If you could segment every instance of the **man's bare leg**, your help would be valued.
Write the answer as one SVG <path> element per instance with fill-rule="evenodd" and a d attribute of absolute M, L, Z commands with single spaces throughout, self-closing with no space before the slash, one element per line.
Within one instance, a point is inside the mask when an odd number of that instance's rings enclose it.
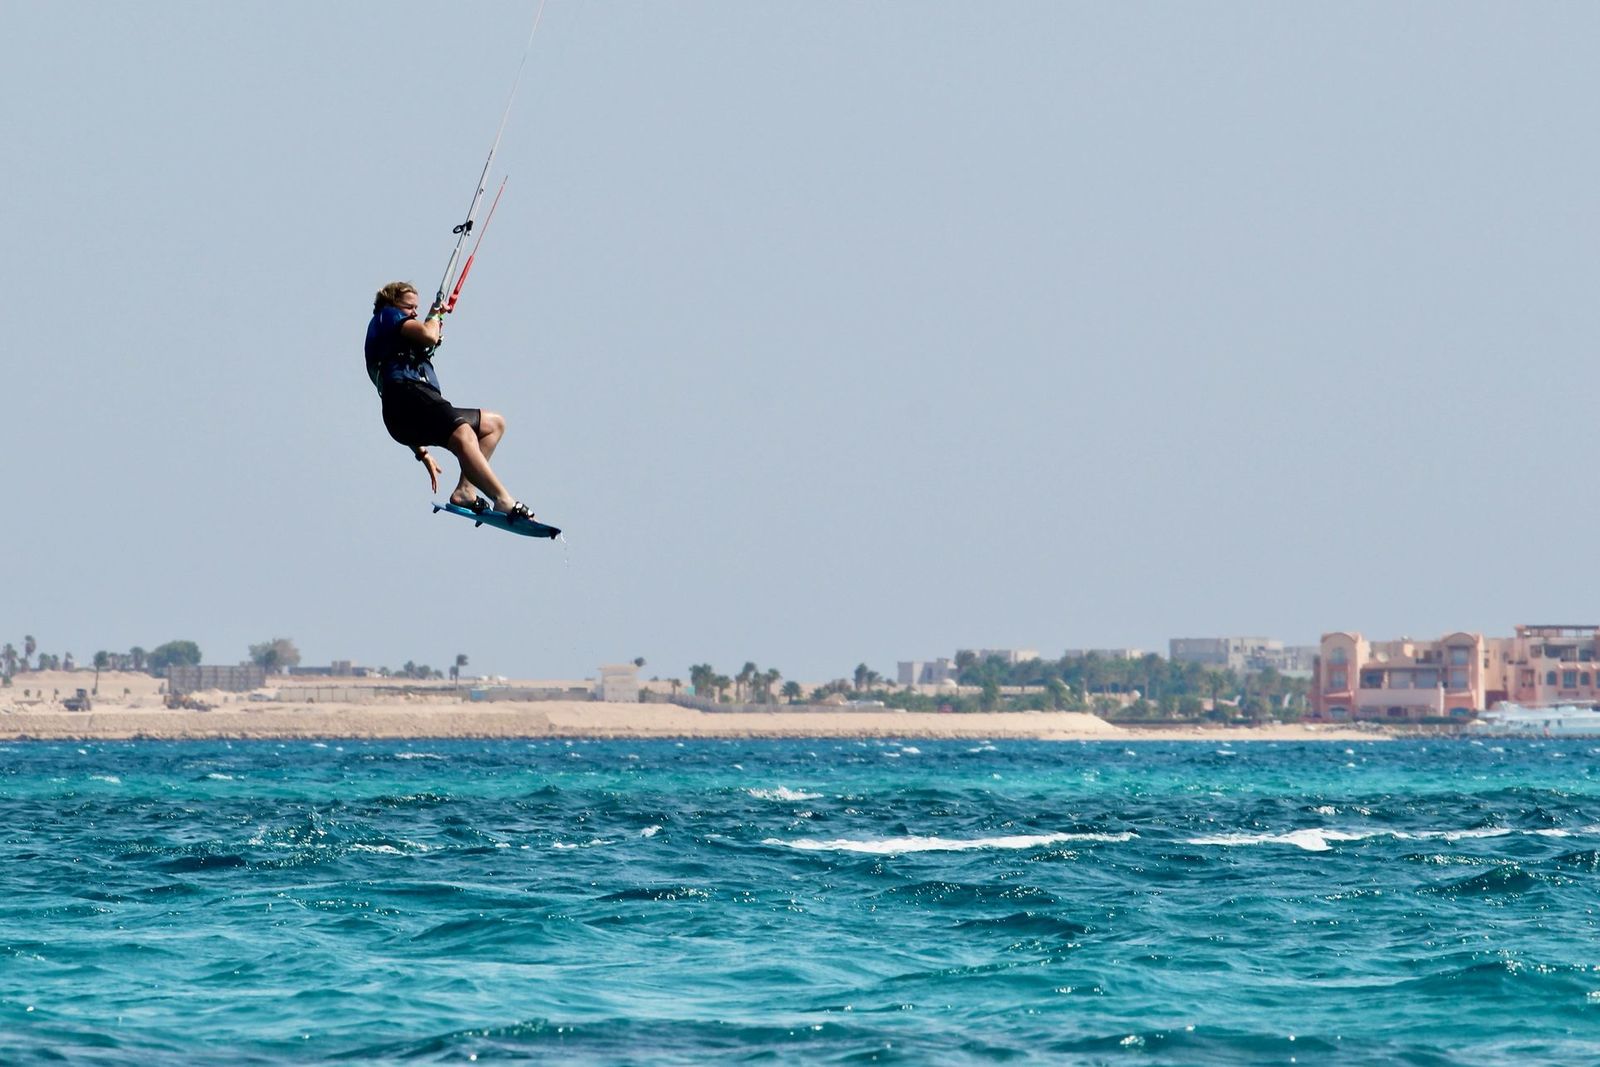
<path fill-rule="evenodd" d="M 482 410 L 476 435 L 479 450 L 482 454 L 486 467 L 504 433 L 506 421 L 499 414 Z M 449 499 L 458 505 L 469 506 L 477 497 L 477 487 L 494 496 L 491 486 L 481 484 L 470 478 L 464 464 L 460 478 Z"/>
<path fill-rule="evenodd" d="M 469 425 L 461 424 L 454 429 L 446 446 L 457 458 L 461 465 L 462 479 L 459 485 L 476 485 L 490 495 L 497 510 L 508 511 L 517 503 L 492 470 L 479 442 L 479 435 Z M 452 499 L 457 499 L 453 492 Z"/>

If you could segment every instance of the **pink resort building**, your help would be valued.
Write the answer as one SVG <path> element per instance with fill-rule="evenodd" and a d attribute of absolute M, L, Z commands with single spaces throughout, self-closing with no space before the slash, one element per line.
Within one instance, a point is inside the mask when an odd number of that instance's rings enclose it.
<path fill-rule="evenodd" d="M 1525 706 L 1600 703 L 1600 627 L 1592 625 L 1518 625 L 1514 637 L 1485 637 L 1478 633 L 1456 632 L 1431 640 L 1368 641 L 1358 632 L 1324 633 L 1313 668 L 1308 721 L 1463 719 L 1507 701 Z"/>

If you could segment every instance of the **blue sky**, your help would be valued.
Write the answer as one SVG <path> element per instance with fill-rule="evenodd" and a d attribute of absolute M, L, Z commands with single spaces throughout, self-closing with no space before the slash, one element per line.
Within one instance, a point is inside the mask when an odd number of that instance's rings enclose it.
<path fill-rule="evenodd" d="M 374 289 L 395 277 L 435 286 L 517 69 L 533 4 L 53 4 L 7 4 L 8 61 L 0 70 L 0 277 L 8 294 L 5 444 L 13 496 L 0 536 L 7 567 L 0 630 L 78 656 L 189 637 L 215 662 L 237 662 L 252 641 L 291 636 L 308 662 L 450 662 L 514 676 L 584 676 L 598 664 L 645 655 L 648 675 L 753 661 L 808 680 L 976 647 L 1164 646 L 1168 637 L 1255 632 L 1302 643 L 1343 627 L 1382 637 L 1600 619 L 1588 558 L 1597 271 L 1595 8 L 1494 4 L 586 4 L 549 0 L 496 166 L 511 181 L 437 363 L 449 397 L 508 417 L 497 469 L 570 543 L 528 542 L 430 513 L 423 471 L 384 433 L 358 351 Z"/>

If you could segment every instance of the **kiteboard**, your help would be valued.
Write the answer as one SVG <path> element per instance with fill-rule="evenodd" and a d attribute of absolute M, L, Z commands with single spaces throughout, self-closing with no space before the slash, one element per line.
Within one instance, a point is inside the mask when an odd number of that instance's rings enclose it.
<path fill-rule="evenodd" d="M 562 533 L 560 529 L 540 522 L 524 519 L 512 520 L 505 513 L 490 509 L 477 512 L 465 507 L 449 502 L 443 504 L 433 503 L 434 512 L 442 511 L 472 520 L 476 526 L 489 525 L 505 531 L 529 537 L 554 539 Z"/>

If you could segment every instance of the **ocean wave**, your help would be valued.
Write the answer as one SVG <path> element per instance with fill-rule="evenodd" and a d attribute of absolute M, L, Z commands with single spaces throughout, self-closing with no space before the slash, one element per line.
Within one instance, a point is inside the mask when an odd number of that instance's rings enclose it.
<path fill-rule="evenodd" d="M 680 885 L 669 885 L 657 887 L 640 887 L 623 890 L 602 896 L 598 899 L 603 902 L 613 903 L 626 902 L 648 902 L 690 900 L 711 900 L 711 892 L 697 887 Z"/>
<path fill-rule="evenodd" d="M 1037 911 L 1027 910 L 999 917 L 989 917 L 965 920 L 956 923 L 954 929 L 1001 933 L 1008 936 L 1027 935 L 1038 937 L 1077 938 L 1089 932 L 1091 927 L 1061 916 Z"/>
<path fill-rule="evenodd" d="M 784 801 L 808 801 L 822 798 L 822 794 L 794 790 L 781 786 L 774 789 L 747 789 L 748 794 L 757 799 Z"/>
<path fill-rule="evenodd" d="M 1409 831 L 1380 829 L 1358 830 L 1318 827 L 1312 827 L 1278 833 L 1231 833 L 1189 838 L 1184 843 L 1205 846 L 1291 845 L 1309 851 L 1328 851 L 1334 843 L 1357 841 L 1386 836 L 1395 840 L 1440 840 L 1450 843 L 1462 840 L 1495 838 L 1515 835 L 1560 838 L 1570 837 L 1579 832 L 1592 832 L 1596 827 L 1587 827 L 1580 831 L 1558 828 L 1521 829 L 1494 827 L 1453 830 L 1427 830 Z"/>
<path fill-rule="evenodd" d="M 1547 874 L 1529 870 L 1515 863 L 1504 864 L 1462 880 L 1445 885 L 1424 888 L 1422 892 L 1446 896 L 1485 896 L 1525 893 L 1545 885 L 1563 885 L 1569 880 L 1562 876 Z"/>
<path fill-rule="evenodd" d="M 1283 833 L 1258 833 L 1254 834 L 1238 833 L 1214 835 L 1187 839 L 1185 843 L 1193 845 L 1230 847 L 1272 844 L 1287 844 L 1308 851 L 1328 851 L 1332 842 L 1354 841 L 1377 835 L 1380 831 L 1357 832 L 1322 828 L 1307 828 Z"/>
<path fill-rule="evenodd" d="M 246 857 L 231 853 L 219 853 L 201 852 L 192 854 L 176 856 L 153 864 L 155 869 L 170 873 L 187 873 L 249 867 Z"/>
<path fill-rule="evenodd" d="M 804 839 L 789 841 L 773 838 L 766 839 L 761 843 L 809 851 L 834 851 L 889 855 L 919 852 L 995 849 L 1009 850 L 1033 848 L 1070 841 L 1095 842 L 1123 842 L 1138 836 L 1129 832 L 1115 833 L 1057 833 L 1033 835 L 1011 835 L 965 839 L 924 836 L 906 836 L 872 839 L 857 839 L 843 838 L 830 840 Z"/>
<path fill-rule="evenodd" d="M 401 839 L 398 844 L 357 842 L 349 845 L 349 850 L 353 852 L 362 852 L 389 855 L 404 855 L 431 851 L 428 845 L 417 842 Z"/>
<path fill-rule="evenodd" d="M 603 846 L 610 843 L 603 839 L 599 838 L 593 838 L 585 843 L 560 842 L 560 841 L 553 843 L 552 848 L 556 850 L 574 850 L 582 848 L 590 848 Z"/>
<path fill-rule="evenodd" d="M 1600 851 L 1594 850 L 1582 850 L 1564 853 L 1554 858 L 1553 863 L 1559 867 L 1582 869 L 1593 872 L 1600 871 Z"/>

